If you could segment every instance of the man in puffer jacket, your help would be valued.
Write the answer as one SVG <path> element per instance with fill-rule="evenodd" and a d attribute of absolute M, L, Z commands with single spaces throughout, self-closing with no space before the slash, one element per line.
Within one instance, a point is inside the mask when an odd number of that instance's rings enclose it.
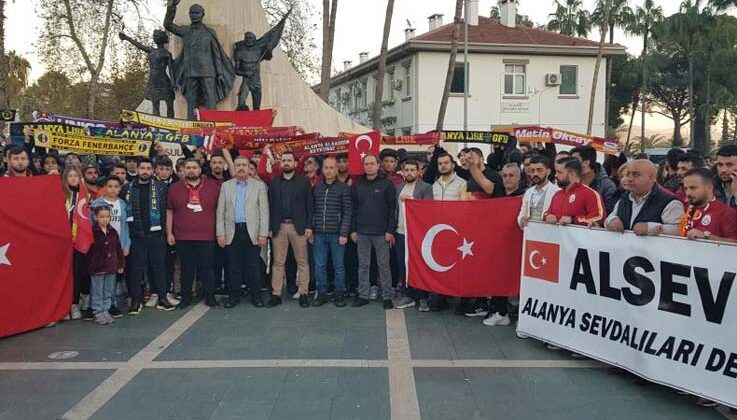
<path fill-rule="evenodd" d="M 323 160 L 323 179 L 316 184 L 313 191 L 314 200 L 313 223 L 313 254 L 317 292 L 313 306 L 321 306 L 328 301 L 327 292 L 327 268 L 328 256 L 330 254 L 334 272 L 335 286 L 335 297 L 334 302 L 337 307 L 344 307 L 345 281 L 345 272 L 344 261 L 345 249 L 350 231 L 353 207 L 351 191 L 349 186 L 337 180 L 337 160 L 331 157 Z"/>

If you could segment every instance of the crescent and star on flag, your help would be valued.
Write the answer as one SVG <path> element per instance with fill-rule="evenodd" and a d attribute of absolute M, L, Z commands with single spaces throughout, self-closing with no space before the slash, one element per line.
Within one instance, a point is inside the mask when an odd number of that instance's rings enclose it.
<path fill-rule="evenodd" d="M 369 145 L 367 149 L 363 150 L 360 155 L 362 160 L 363 159 L 365 158 L 366 154 L 365 150 L 371 150 L 373 147 L 373 140 L 370 136 L 366 135 L 360 135 L 356 140 L 355 145 L 356 149 L 360 150 L 359 148 L 359 144 L 363 141 L 367 141 Z"/>
<path fill-rule="evenodd" d="M 442 273 L 451 270 L 457 263 L 457 261 L 448 266 L 444 266 L 438 263 L 434 258 L 432 252 L 432 246 L 437 235 L 445 231 L 450 231 L 460 236 L 458 232 L 453 226 L 446 224 L 438 224 L 431 227 L 427 232 L 422 241 L 422 256 L 425 263 L 428 267 L 434 271 Z M 461 259 L 464 260 L 469 256 L 474 256 L 473 250 L 472 248 L 475 242 L 469 242 L 467 238 L 463 236 L 463 244 L 456 249 L 461 252 Z"/>
<path fill-rule="evenodd" d="M 538 255 L 542 256 L 542 255 L 539 250 L 534 250 L 529 254 L 529 258 L 528 262 L 531 268 L 535 269 L 533 270 L 538 270 L 542 268 L 543 266 L 547 265 L 547 260 L 544 256 L 540 260 L 541 265 L 536 265 L 534 261 L 535 261 L 535 256 Z"/>
<path fill-rule="evenodd" d="M 7 252 L 9 248 L 10 244 L 11 243 L 8 243 L 0 247 L 0 265 L 5 265 L 10 266 L 12 265 L 9 260 L 7 256 Z"/>

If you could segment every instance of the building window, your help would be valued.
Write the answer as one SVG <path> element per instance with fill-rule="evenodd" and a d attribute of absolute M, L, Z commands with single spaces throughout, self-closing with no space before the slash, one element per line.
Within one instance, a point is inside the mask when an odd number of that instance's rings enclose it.
<path fill-rule="evenodd" d="M 411 135 L 412 131 L 412 127 L 405 127 L 401 128 L 401 135 Z"/>
<path fill-rule="evenodd" d="M 411 88 L 411 63 L 407 62 L 404 66 L 405 75 L 404 84 L 404 93 L 405 97 L 410 97 L 412 93 Z"/>
<path fill-rule="evenodd" d="M 367 108 L 368 100 L 367 95 L 368 97 L 368 90 L 367 86 L 368 84 L 368 80 L 366 79 L 361 82 L 360 87 L 361 85 L 361 91 L 360 102 L 361 108 Z"/>
<path fill-rule="evenodd" d="M 387 73 L 387 87 L 385 90 L 385 97 L 386 95 L 388 100 L 394 100 L 394 70 L 392 69 L 391 71 Z"/>
<path fill-rule="evenodd" d="M 526 95 L 526 65 L 520 64 L 505 64 L 504 87 L 504 95 Z"/>
<path fill-rule="evenodd" d="M 451 88 L 451 93 L 465 93 L 465 78 L 464 63 L 456 63 L 455 65 L 453 78 Z M 469 73 L 469 79 L 470 77 L 470 63 L 469 65 L 468 71 Z M 470 86 L 469 89 L 470 92 Z"/>
<path fill-rule="evenodd" d="M 561 84 L 559 88 L 559 94 L 564 95 L 577 95 L 577 73 L 578 67 L 570 65 L 564 65 L 560 66 L 561 80 Z"/>

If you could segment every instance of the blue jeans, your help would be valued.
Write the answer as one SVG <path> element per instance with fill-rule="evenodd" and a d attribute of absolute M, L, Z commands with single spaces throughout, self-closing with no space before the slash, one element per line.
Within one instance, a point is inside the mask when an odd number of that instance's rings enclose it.
<path fill-rule="evenodd" d="M 339 244 L 339 234 L 314 234 L 313 254 L 315 270 L 316 285 L 318 294 L 324 296 L 327 292 L 327 270 L 328 256 L 330 254 L 334 270 L 335 294 L 341 294 L 345 292 L 345 271 L 344 264 L 345 246 Z"/>
<path fill-rule="evenodd" d="M 90 294 L 91 302 L 91 307 L 94 314 L 105 313 L 110 309 L 113 303 L 113 299 L 115 294 L 115 290 L 117 275 L 115 274 L 95 274 L 91 276 L 91 290 Z"/>

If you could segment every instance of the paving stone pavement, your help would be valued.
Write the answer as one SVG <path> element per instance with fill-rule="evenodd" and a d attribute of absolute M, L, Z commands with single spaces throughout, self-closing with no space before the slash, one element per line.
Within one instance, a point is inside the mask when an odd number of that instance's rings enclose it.
<path fill-rule="evenodd" d="M 446 313 L 419 313 L 414 309 L 385 311 L 376 303 L 360 309 L 325 307 L 302 309 L 293 300 L 273 309 L 258 309 L 245 304 L 230 310 L 196 306 L 187 311 L 164 312 L 148 309 L 138 318 L 124 317 L 111 326 L 98 326 L 86 321 L 63 322 L 54 327 L 0 340 L 0 420 L 86 419 L 299 420 L 490 420 L 494 419 L 677 420 L 737 419 L 729 412 L 697 407 L 693 397 L 680 396 L 664 386 L 635 384 L 632 374 L 614 374 L 596 361 L 572 359 L 567 353 L 547 351 L 539 341 L 517 339 L 513 327 L 484 327 L 480 321 Z M 54 361 L 48 355 L 58 352 L 78 352 L 76 358 Z"/>

